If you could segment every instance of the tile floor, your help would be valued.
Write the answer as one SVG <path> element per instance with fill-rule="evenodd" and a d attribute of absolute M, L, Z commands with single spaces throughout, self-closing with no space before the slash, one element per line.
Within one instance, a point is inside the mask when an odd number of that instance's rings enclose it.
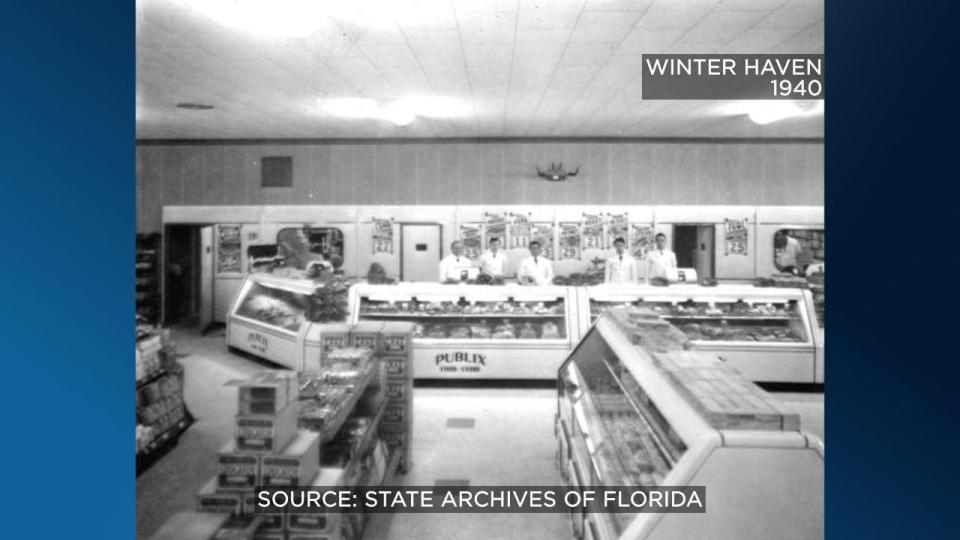
<path fill-rule="evenodd" d="M 552 428 L 556 407 L 556 391 L 549 389 L 442 388 L 416 388 L 414 392 L 414 419 L 412 439 L 412 470 L 396 480 L 404 485 L 431 486 L 438 484 L 503 485 L 556 485 L 561 481 L 554 465 L 556 446 Z M 185 400 L 197 421 L 181 438 L 179 444 L 137 479 L 137 538 L 149 538 L 173 513 L 194 509 L 196 492 L 215 474 L 215 453 L 232 437 L 232 419 L 236 412 L 235 390 L 223 384 L 273 365 L 251 357 L 232 354 L 226 349 L 222 330 L 203 337 L 196 329 L 173 329 L 172 334 L 186 372 Z M 525 539 L 570 538 L 569 522 L 563 514 L 384 514 L 373 517 L 364 537 L 377 540 L 441 538 L 445 539 L 510 538 L 522 531 Z M 801 415 L 805 430 L 823 437 L 823 394 L 778 394 Z"/>

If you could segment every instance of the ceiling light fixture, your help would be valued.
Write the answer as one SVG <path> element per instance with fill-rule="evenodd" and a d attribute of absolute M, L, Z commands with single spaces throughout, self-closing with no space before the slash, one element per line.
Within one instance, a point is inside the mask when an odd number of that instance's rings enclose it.
<path fill-rule="evenodd" d="M 368 98 L 324 98 L 320 100 L 320 109 L 327 114 L 343 118 L 386 120 L 400 126 L 410 125 L 417 117 L 438 118 L 448 118 L 465 116 L 472 111 L 471 105 L 458 99 L 442 96 L 434 96 L 412 95 L 402 97 L 390 102 L 383 104 Z"/>
<path fill-rule="evenodd" d="M 788 119 L 811 117 L 824 114 L 824 100 L 793 101 L 789 100 L 742 100 L 721 105 L 716 110 L 718 114 L 731 116 L 746 115 L 754 123 L 758 125 L 764 125 Z"/>

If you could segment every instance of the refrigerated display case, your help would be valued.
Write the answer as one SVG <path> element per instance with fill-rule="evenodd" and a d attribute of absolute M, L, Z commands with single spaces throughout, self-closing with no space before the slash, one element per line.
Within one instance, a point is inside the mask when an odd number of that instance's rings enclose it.
<path fill-rule="evenodd" d="M 280 278 L 264 275 L 250 275 L 244 280 L 229 312 L 226 336 L 228 346 L 234 347 L 292 369 L 301 369 L 308 346 L 308 334 L 316 325 L 306 319 L 306 313 L 310 303 L 310 296 L 317 290 L 317 284 L 312 281 Z M 313 354 L 319 355 L 319 344 L 315 344 Z"/>
<path fill-rule="evenodd" d="M 557 369 L 576 341 L 577 327 L 574 289 L 563 287 L 527 287 L 516 285 L 495 286 L 427 283 L 403 283 L 396 285 L 358 284 L 350 292 L 351 321 L 408 321 L 415 324 L 413 360 L 413 377 L 418 378 L 463 378 L 554 379 Z"/>
<path fill-rule="evenodd" d="M 710 287 L 695 285 L 673 285 L 666 287 L 641 285 L 621 286 L 603 285 L 581 289 L 579 295 L 581 335 L 585 334 L 593 322 L 611 308 L 622 306 L 646 307 L 661 315 L 687 335 L 694 349 L 716 353 L 750 380 L 762 382 L 824 383 L 823 333 L 817 321 L 818 316 L 811 291 L 803 289 L 725 285 Z"/>
<path fill-rule="evenodd" d="M 776 400 L 707 353 L 691 351 L 652 354 L 637 346 L 613 319 L 605 316 L 593 325 L 559 370 L 556 430 L 559 444 L 558 465 L 565 485 L 617 487 L 660 486 L 706 486 L 706 514 L 573 512 L 571 516 L 575 537 L 604 539 L 814 539 L 823 537 L 823 448 L 821 440 L 800 430 L 799 417 L 778 408 Z M 719 406 L 729 408 L 729 415 L 704 413 Z M 700 394 L 702 388 L 724 395 Z"/>

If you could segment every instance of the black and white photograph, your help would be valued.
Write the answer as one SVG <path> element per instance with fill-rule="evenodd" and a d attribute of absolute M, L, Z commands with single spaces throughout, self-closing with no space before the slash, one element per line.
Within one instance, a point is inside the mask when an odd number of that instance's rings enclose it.
<path fill-rule="evenodd" d="M 531 540 L 821 540 L 824 536 L 825 241 L 824 186 L 824 0 L 136 0 L 136 537 L 146 540 L 414 540 L 520 538 Z M 314 508 L 263 504 L 268 494 L 320 493 L 382 493 L 382 506 L 323 501 Z M 452 490 L 459 495 L 451 507 L 426 503 Z M 586 494 L 628 494 L 591 501 Z"/>

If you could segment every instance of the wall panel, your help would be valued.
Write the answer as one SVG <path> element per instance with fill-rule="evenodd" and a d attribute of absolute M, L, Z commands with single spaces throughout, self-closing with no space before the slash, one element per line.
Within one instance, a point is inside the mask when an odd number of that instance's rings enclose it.
<path fill-rule="evenodd" d="M 158 144 L 147 141 L 137 146 L 138 232 L 159 232 L 163 205 L 295 205 L 308 204 L 451 205 L 458 204 L 515 205 L 625 204 L 632 205 L 823 205 L 823 146 L 821 142 L 679 142 L 673 141 L 597 142 L 365 142 L 257 144 L 238 143 Z M 294 186 L 290 188 L 260 188 L 260 158 L 269 155 L 292 155 L 294 159 Z M 545 168 L 560 160 L 568 170 L 581 166 L 581 174 L 565 183 L 548 183 L 536 178 L 535 167 Z"/>

